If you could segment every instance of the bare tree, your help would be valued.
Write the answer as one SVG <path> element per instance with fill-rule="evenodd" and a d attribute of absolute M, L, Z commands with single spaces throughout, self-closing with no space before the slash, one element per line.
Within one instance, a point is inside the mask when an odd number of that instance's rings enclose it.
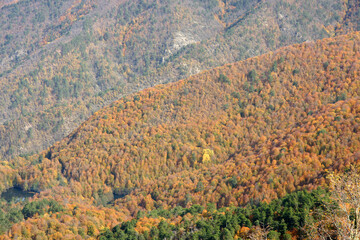
<path fill-rule="evenodd" d="M 250 240 L 266 240 L 269 238 L 267 237 L 270 230 L 270 228 L 268 227 L 265 228 L 265 227 L 256 226 L 254 229 L 252 229 L 248 236 Z"/>
<path fill-rule="evenodd" d="M 319 212 L 312 214 L 319 220 L 307 226 L 308 233 L 312 239 L 331 239 L 354 240 L 360 240 L 360 176 L 359 171 L 352 167 L 351 170 L 339 175 L 333 174 L 329 174 L 328 178 L 330 182 L 330 202 L 325 204 L 325 209 L 323 212 Z"/>

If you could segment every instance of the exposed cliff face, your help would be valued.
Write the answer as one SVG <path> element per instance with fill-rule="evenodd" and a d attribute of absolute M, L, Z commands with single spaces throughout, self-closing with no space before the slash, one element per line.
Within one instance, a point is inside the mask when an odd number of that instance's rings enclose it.
<path fill-rule="evenodd" d="M 5 157 L 42 150 L 65 136 L 95 111 L 121 97 L 154 85 L 178 80 L 212 67 L 258 55 L 289 44 L 317 39 L 336 34 L 335 26 L 342 23 L 346 12 L 342 0 L 300 1 L 175 1 L 144 1 L 112 0 L 105 2 L 92 0 L 76 1 L 72 0 L 38 1 L 24 0 L 4 7 L 0 11 L 0 131 L 0 155 Z"/>
<path fill-rule="evenodd" d="M 172 55 L 174 54 L 182 48 L 190 44 L 195 44 L 193 43 L 199 42 L 198 38 L 190 33 L 186 33 L 179 31 L 174 34 L 172 41 L 172 46 L 169 47 L 171 48 L 166 49 L 167 57 L 167 58 Z"/>

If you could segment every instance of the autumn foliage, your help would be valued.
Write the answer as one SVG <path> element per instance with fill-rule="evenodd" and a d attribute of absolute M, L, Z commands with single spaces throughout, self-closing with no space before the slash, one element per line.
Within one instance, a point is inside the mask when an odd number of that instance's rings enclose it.
<path fill-rule="evenodd" d="M 267 202 L 298 190 L 313 190 L 320 186 L 326 186 L 326 175 L 328 170 L 340 172 L 359 161 L 360 131 L 360 83 L 358 74 L 360 69 L 360 33 L 356 33 L 287 47 L 264 55 L 210 70 L 181 81 L 148 89 L 121 99 L 96 113 L 66 138 L 41 154 L 14 160 L 16 174 L 16 184 L 24 188 L 43 191 L 55 198 L 60 190 L 70 199 L 79 197 L 90 200 L 96 204 L 103 204 L 112 193 L 119 197 L 112 208 L 134 216 L 141 209 L 147 211 L 160 208 L 166 209 L 177 206 L 188 207 L 195 204 L 205 205 L 210 202 L 216 204 L 218 208 L 228 206 L 242 206 L 250 202 L 255 203 Z M 144 231 L 158 224 L 158 220 L 148 218 L 140 220 L 148 222 L 135 228 L 139 231 Z"/>

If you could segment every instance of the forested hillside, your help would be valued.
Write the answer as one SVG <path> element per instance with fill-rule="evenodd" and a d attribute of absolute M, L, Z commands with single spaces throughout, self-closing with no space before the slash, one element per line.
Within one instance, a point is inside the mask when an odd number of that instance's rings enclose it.
<path fill-rule="evenodd" d="M 323 38 L 345 33 L 358 28 L 358 1 L 331 0 L 311 1 L 307 0 L 295 1 L 261 1 L 257 0 L 227 1 L 208 0 L 204 1 L 151 0 L 121 1 L 74 0 L 38 1 L 20 0 L 18 1 L 1 1 L 0 7 L 0 155 L 5 160 L 9 157 L 43 150 L 70 133 L 94 112 L 115 100 L 139 90 L 161 83 L 172 82 L 220 65 L 249 58 L 286 45 Z"/>
<path fill-rule="evenodd" d="M 211 202 L 218 208 L 266 202 L 283 197 L 288 193 L 300 190 L 313 190 L 320 186 L 327 187 L 327 171 L 342 172 L 360 160 L 359 144 L 360 138 L 360 84 L 358 75 L 360 66 L 360 32 L 291 46 L 257 57 L 216 68 L 177 82 L 153 87 L 125 97 L 96 113 L 68 136 L 49 149 L 37 155 L 16 158 L 1 165 L 3 177 L 1 189 L 14 186 L 42 192 L 35 198 L 42 199 L 55 198 L 69 211 L 83 202 L 84 206 L 93 206 L 84 217 L 88 229 L 92 224 L 90 235 L 99 234 L 104 227 L 110 227 L 132 216 L 137 216 L 140 210 L 170 209 L 178 206 L 189 208 L 196 204 L 204 206 Z M 30 228 L 34 224 L 51 221 L 57 215 L 45 214 L 52 205 L 45 202 L 39 207 L 44 215 L 14 226 Z M 106 211 L 118 216 L 116 223 L 109 220 Z M 60 221 L 66 222 L 65 215 L 59 214 Z M 74 212 L 71 219 L 81 218 Z"/>

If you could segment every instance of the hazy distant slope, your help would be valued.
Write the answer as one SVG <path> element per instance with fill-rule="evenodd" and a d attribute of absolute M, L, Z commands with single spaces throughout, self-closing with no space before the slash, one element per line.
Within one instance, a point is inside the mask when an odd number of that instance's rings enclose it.
<path fill-rule="evenodd" d="M 131 93 L 156 84 L 178 80 L 216 66 L 258 55 L 285 45 L 335 35 L 337 26 L 342 25 L 347 14 L 354 6 L 339 0 L 303 1 L 201 1 L 142 1 L 94 1 L 90 0 L 74 1 L 68 0 L 48 1 L 42 0 L 36 1 L 22 0 L 15 4 L 7 5 L 0 9 L 0 102 L 0 154 L 5 157 L 42 150 L 64 137 L 95 111 L 111 102 Z M 351 31 L 351 25 L 342 32 Z M 354 15 L 352 22 L 358 18 Z"/>
<path fill-rule="evenodd" d="M 359 31 L 360 29 L 360 2 L 356 0 L 348 0 L 345 6 L 345 15 L 342 22 L 338 27 L 337 25 L 337 31 L 340 32 L 345 32 L 350 30 L 348 29 L 356 30 L 354 31 Z"/>
<path fill-rule="evenodd" d="M 16 4 L 7 6 L 1 9 L 1 26 L 0 37 L 3 41 L 0 47 L 2 77 L 0 82 L 2 107 L 0 111 L 2 127 L 1 136 L 2 155 L 9 155 L 40 150 L 63 137 L 94 111 L 122 95 L 155 83 L 155 81 L 143 82 L 136 80 L 138 76 L 146 75 L 162 63 L 168 45 L 172 45 L 172 37 L 176 31 L 185 30 L 185 36 L 179 36 L 175 47 L 170 50 L 174 52 L 187 44 L 203 40 L 220 31 L 222 27 L 213 17 L 214 6 L 206 2 L 180 1 L 159 2 L 155 1 L 109 1 L 105 3 L 93 1 L 21 1 Z M 190 38 L 185 37 L 190 34 Z"/>
<path fill-rule="evenodd" d="M 311 189 L 325 183 L 324 174 L 327 169 L 341 171 L 351 163 L 359 160 L 359 104 L 360 84 L 358 76 L 360 64 L 359 56 L 360 32 L 347 35 L 284 48 L 274 52 L 204 72 L 179 82 L 148 89 L 122 99 L 96 113 L 69 136 L 39 156 L 34 156 L 25 161 L 30 165 L 19 169 L 21 178 L 17 178 L 17 184 L 39 190 L 47 189 L 58 185 L 68 186 L 75 192 L 84 196 L 97 196 L 99 191 L 114 191 L 127 197 L 119 201 L 120 206 L 125 206 L 132 211 L 145 203 L 149 193 L 156 206 L 181 204 L 215 202 L 220 206 L 247 203 L 250 199 L 258 201 L 272 199 L 301 188 Z"/>

